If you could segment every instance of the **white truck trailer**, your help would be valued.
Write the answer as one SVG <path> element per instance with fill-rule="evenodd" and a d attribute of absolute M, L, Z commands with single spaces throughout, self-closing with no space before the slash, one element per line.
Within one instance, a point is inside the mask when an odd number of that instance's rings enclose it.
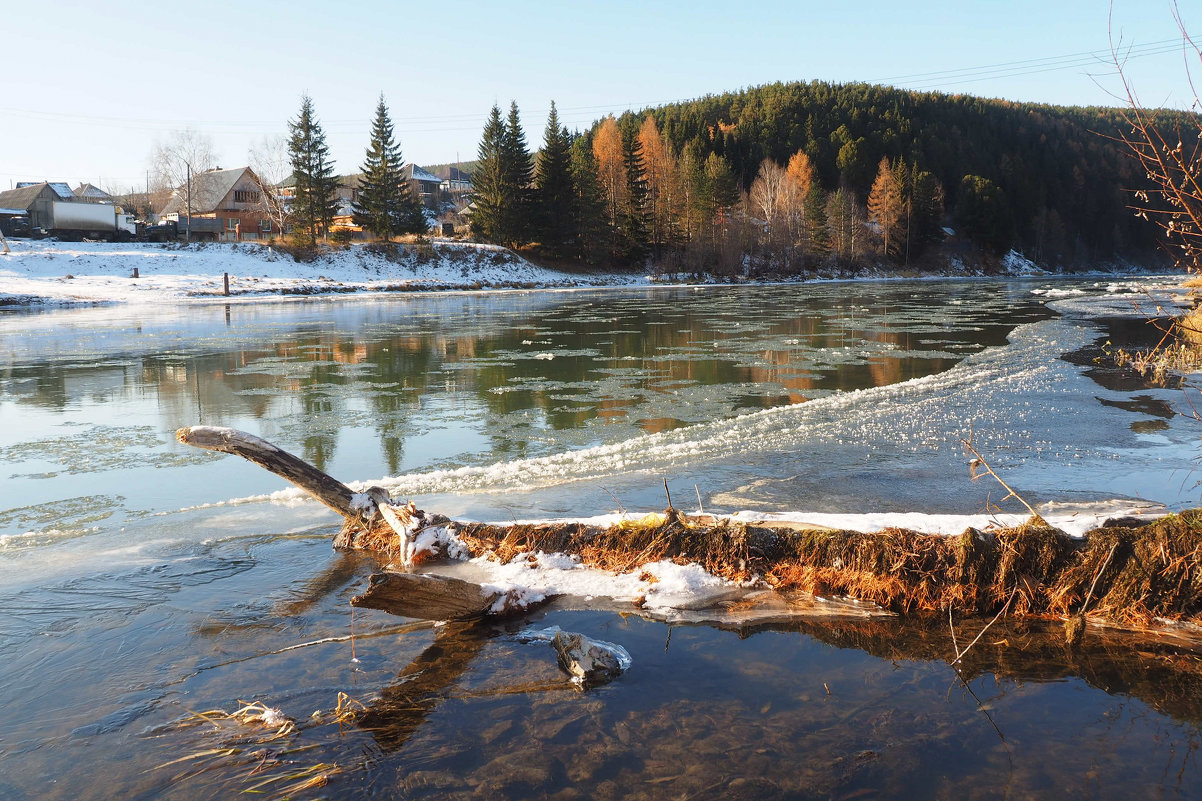
<path fill-rule="evenodd" d="M 111 205 L 79 202 L 55 201 L 50 206 L 50 225 L 42 225 L 45 234 L 65 239 L 99 238 L 111 241 L 128 241 L 136 235 L 137 231 L 133 215 L 123 213 L 119 207 Z"/>

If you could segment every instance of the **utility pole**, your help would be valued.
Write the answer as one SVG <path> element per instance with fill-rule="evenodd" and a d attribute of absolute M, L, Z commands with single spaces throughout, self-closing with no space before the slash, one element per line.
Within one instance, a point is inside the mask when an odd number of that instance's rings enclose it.
<path fill-rule="evenodd" d="M 186 223 L 187 223 L 185 244 L 190 244 L 191 214 L 192 207 L 191 200 L 191 167 L 190 163 L 186 163 Z"/>

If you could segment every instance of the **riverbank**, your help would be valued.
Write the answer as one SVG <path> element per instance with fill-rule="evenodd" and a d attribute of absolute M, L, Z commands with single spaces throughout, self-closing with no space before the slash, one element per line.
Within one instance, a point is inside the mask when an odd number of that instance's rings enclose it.
<path fill-rule="evenodd" d="M 226 296 L 225 275 L 229 277 L 229 296 L 326 295 L 361 292 L 552 288 L 646 284 L 643 276 L 566 272 L 540 267 L 499 246 L 438 240 L 426 244 L 392 249 L 352 246 L 328 252 L 311 261 L 298 261 L 282 249 L 260 243 L 198 243 L 190 245 L 138 243 L 71 243 L 48 240 L 10 240 L 11 254 L 0 255 L 0 305 L 59 305 L 201 299 Z"/>
<path fill-rule="evenodd" d="M 732 279 L 705 279 L 673 273 L 649 274 L 565 269 L 537 265 L 513 251 L 496 245 L 434 239 L 415 245 L 351 245 L 325 251 L 311 260 L 297 261 L 286 248 L 260 243 L 197 243 L 189 245 L 142 243 L 72 243 L 49 240 L 10 240 L 11 253 L 0 255 L 0 307 L 187 301 L 229 297 L 303 296 L 391 292 L 467 291 L 517 289 L 628 287 L 689 283 L 729 283 Z M 1050 275 L 1013 250 L 989 266 L 952 259 L 923 272 L 869 268 L 823 270 L 805 280 L 825 281 L 902 279 L 929 277 L 1002 275 L 1017 277 Z M 765 274 L 752 283 L 792 282 L 802 279 Z"/>

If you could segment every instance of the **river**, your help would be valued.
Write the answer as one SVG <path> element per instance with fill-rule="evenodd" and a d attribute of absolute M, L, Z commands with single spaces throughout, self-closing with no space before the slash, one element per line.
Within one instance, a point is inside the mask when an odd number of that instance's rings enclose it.
<path fill-rule="evenodd" d="M 943 280 L 322 298 L 0 311 L 0 594 L 0 798 L 212 798 L 252 787 L 299 797 L 671 798 L 1198 797 L 1202 783 L 1194 758 L 1202 700 L 1180 672 L 1148 682 L 1149 668 L 1100 635 L 1086 655 L 1017 656 L 1029 630 L 1001 635 L 959 674 L 948 665 L 940 630 L 876 619 L 747 627 L 673 626 L 613 609 L 558 606 L 507 627 L 436 628 L 347 605 L 373 568 L 370 559 L 330 551 L 335 516 L 252 464 L 178 446 L 171 432 L 192 423 L 233 426 L 267 438 L 345 481 L 373 483 L 455 518 L 501 520 L 663 509 L 666 482 L 677 506 L 715 511 L 908 512 L 978 513 L 1006 493 L 969 475 L 961 439 L 969 437 L 1024 499 L 1058 511 L 1196 506 L 1197 424 L 1182 390 L 1151 387 L 1107 367 L 1097 344 L 1149 336 L 1141 315 L 1157 279 L 1091 279 Z M 613 684 L 579 694 L 563 681 L 550 650 L 522 634 L 552 624 L 624 645 L 634 666 Z M 239 701 L 265 702 L 304 724 L 267 744 L 195 712 L 238 709 Z M 370 724 L 329 722 L 340 693 L 371 708 Z"/>

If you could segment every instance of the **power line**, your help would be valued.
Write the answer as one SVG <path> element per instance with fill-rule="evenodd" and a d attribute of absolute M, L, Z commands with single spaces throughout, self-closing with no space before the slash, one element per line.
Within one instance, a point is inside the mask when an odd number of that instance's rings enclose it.
<path fill-rule="evenodd" d="M 906 84 L 913 89 L 928 89 L 1091 66 L 1103 66 L 1112 55 L 1108 49 L 1075 53 L 962 68 L 901 75 L 867 81 L 873 84 Z M 223 121 L 124 117 L 74 114 L 67 112 L 14 108 L 0 108 L 0 113 L 35 119 L 156 131 L 167 131 L 190 127 L 217 133 L 269 134 L 281 132 L 283 125 L 280 121 L 252 120 L 229 120 Z M 479 113 L 464 113 L 393 118 L 402 136 L 407 131 L 422 133 L 458 132 L 478 128 Z M 618 113 L 634 109 L 688 102 L 696 98 L 679 98 L 670 100 L 603 104 L 560 107 L 561 112 L 573 116 L 573 112 Z M 1169 39 L 1129 47 L 1119 54 L 1124 61 L 1169 53 L 1182 47 L 1181 40 Z M 331 133 L 361 131 L 369 121 L 365 119 L 336 119 L 323 122 L 323 127 Z M 527 109 L 527 114 L 549 113 L 548 108 Z"/>
<path fill-rule="evenodd" d="M 922 78 L 928 79 L 942 77 L 954 79 L 977 72 L 990 72 L 1001 69 L 1024 68 L 1030 66 L 1046 66 L 1050 69 L 1067 68 L 1078 65 L 1079 59 L 1087 59 L 1103 63 L 1111 60 L 1113 53 L 1109 50 L 1083 51 L 1083 52 L 956 69 L 903 75 L 881 79 L 873 82 L 884 83 Z M 1119 53 L 1120 57 L 1132 58 L 1147 55 L 1155 55 L 1180 49 L 1182 45 L 1181 38 L 1156 41 L 1129 47 Z"/>

